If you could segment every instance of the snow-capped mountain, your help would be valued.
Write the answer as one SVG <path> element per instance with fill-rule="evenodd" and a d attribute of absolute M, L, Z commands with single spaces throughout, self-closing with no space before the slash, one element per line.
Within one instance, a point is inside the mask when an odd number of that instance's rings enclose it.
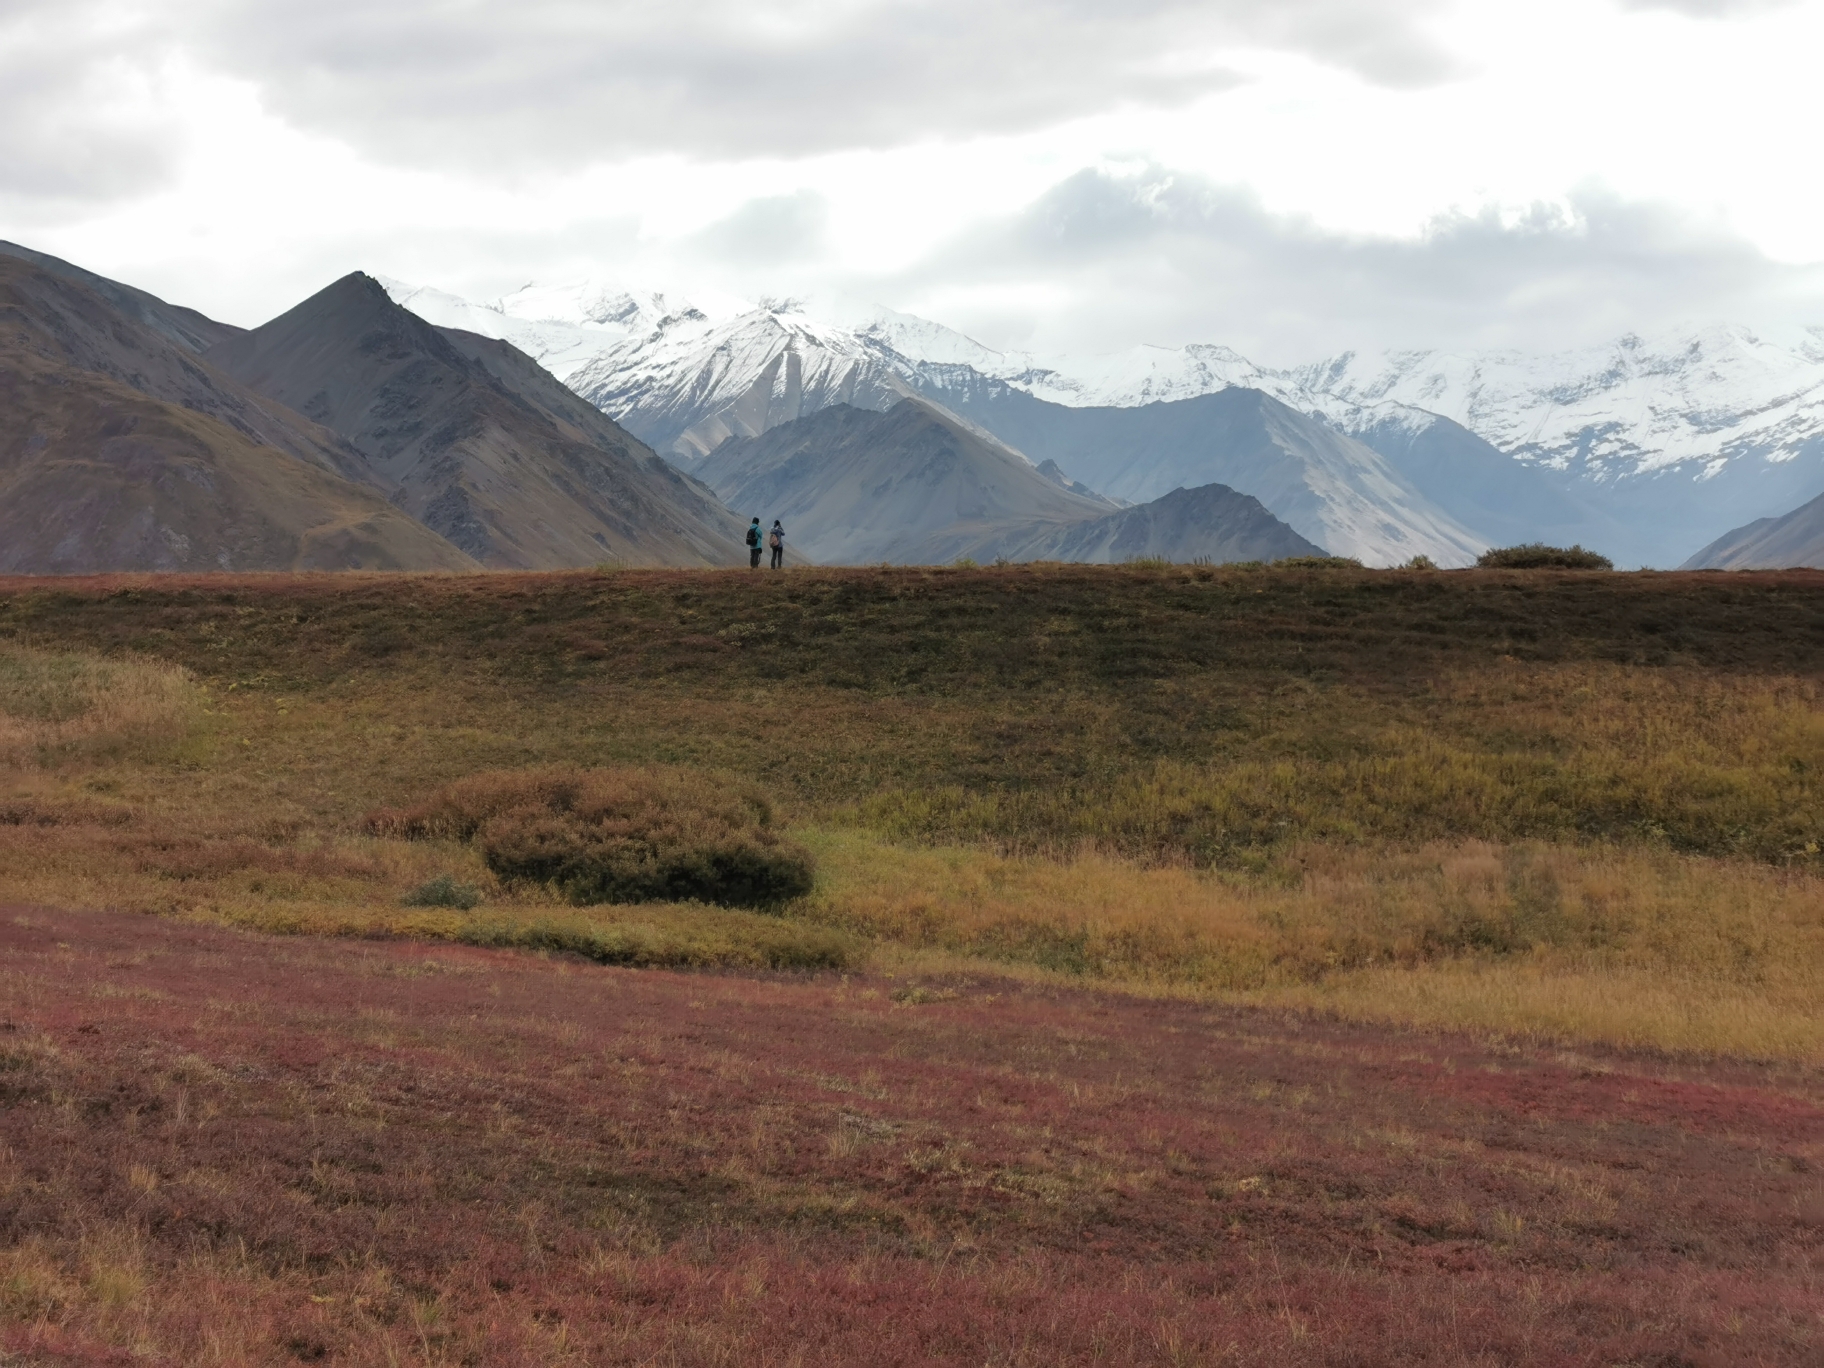
<path fill-rule="evenodd" d="M 813 309 L 797 301 L 713 301 L 584 285 L 526 289 L 486 305 L 390 281 L 393 298 L 430 321 L 508 340 L 540 361 L 580 394 L 677 462 L 692 467 L 730 437 L 756 435 L 839 403 L 884 411 L 907 397 L 924 396 L 1036 462 L 1051 457 L 1071 476 L 1136 503 L 1217 480 L 1256 497 L 1305 537 L 1339 553 L 1386 565 L 1424 554 L 1441 564 L 1465 564 L 1489 541 L 1433 503 L 1370 448 L 1279 404 L 1244 421 L 1245 437 L 1175 412 L 1175 405 L 1244 385 L 1264 374 L 1224 349 L 1208 348 L 1187 361 L 1167 352 L 1148 352 L 1137 366 L 1114 361 L 1085 380 L 1048 359 L 994 351 L 953 330 L 911 316 L 835 303 Z M 1140 401 L 1121 421 L 1124 461 L 1117 472 L 1061 434 L 1082 427 L 1089 409 L 1059 402 L 1152 365 L 1161 373 L 1129 385 Z M 968 387 L 981 382 L 1025 399 L 1059 422 L 1016 439 L 995 426 L 1008 416 L 994 404 L 961 405 Z M 1156 442 L 1145 431 L 1155 418 L 1171 432 Z"/>
<path fill-rule="evenodd" d="M 1783 347 L 1740 326 L 1678 331 L 1650 339 L 1630 334 L 1610 346 L 1536 357 L 1513 351 L 1475 353 L 1407 352 L 1365 357 L 1351 353 L 1292 372 L 1303 389 L 1364 406 L 1393 401 L 1450 417 L 1517 457 L 1561 469 L 1581 468 L 1594 478 L 1609 480 L 1697 464 L 1711 475 L 1741 456 L 1782 462 L 1797 459 L 1824 429 L 1824 327 L 1814 328 Z"/>
<path fill-rule="evenodd" d="M 485 305 L 389 281 L 395 299 L 433 322 L 508 339 L 659 450 L 688 465 L 731 436 L 753 436 L 838 402 L 883 410 L 912 393 L 935 400 L 1036 460 L 1050 459 L 1104 493 L 1139 501 L 1162 495 L 1205 458 L 1184 444 L 1147 465 L 1145 423 L 1123 420 L 1135 448 L 1120 470 L 1089 470 L 1072 411 L 1145 410 L 1178 432 L 1170 406 L 1237 388 L 1256 391 L 1357 441 L 1274 503 L 1272 476 L 1237 484 L 1310 539 L 1378 564 L 1421 553 L 1457 565 L 1487 544 L 1540 538 L 1598 543 L 1624 564 L 1675 564 L 1728 527 L 1788 509 L 1824 488 L 1824 327 L 1781 346 L 1737 327 L 1698 330 L 1544 357 L 1511 352 L 1348 354 L 1302 367 L 1271 370 L 1223 346 L 1137 347 L 1108 355 L 1062 356 L 997 351 L 930 320 L 844 301 L 756 301 L 581 285 L 528 288 Z M 1201 476 L 1229 480 L 1212 462 Z"/>

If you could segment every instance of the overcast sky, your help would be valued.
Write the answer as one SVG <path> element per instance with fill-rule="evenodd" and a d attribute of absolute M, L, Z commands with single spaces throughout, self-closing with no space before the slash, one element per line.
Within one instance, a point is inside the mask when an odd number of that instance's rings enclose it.
<path fill-rule="evenodd" d="M 813 0 L 5 0 L 0 5 L 0 233 L 237 323 L 254 324 L 357 267 L 483 299 L 526 284 L 582 277 L 779 296 L 837 289 L 958 326 L 993 345 L 1104 351 L 1138 343 L 1224 342 L 1268 363 L 1307 360 L 1349 347 L 1581 344 L 1691 322 L 1739 321 L 1771 331 L 1824 322 L 1824 177 L 1819 177 L 1817 67 L 1824 48 L 1823 0 Z"/>

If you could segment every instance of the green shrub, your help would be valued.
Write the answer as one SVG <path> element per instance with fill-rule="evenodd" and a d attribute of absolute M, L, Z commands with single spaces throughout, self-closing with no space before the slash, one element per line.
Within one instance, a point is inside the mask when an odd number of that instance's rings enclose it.
<path fill-rule="evenodd" d="M 1614 565 L 1609 558 L 1575 544 L 1569 548 L 1551 547 L 1540 542 L 1504 548 L 1492 548 L 1481 555 L 1477 562 L 1478 568 L 1612 570 Z"/>
<path fill-rule="evenodd" d="M 1418 571 L 1433 571 L 1438 568 L 1435 563 L 1428 555 L 1418 554 L 1412 557 L 1400 568 Z"/>
<path fill-rule="evenodd" d="M 1362 561 L 1354 558 L 1330 556 L 1299 556 L 1279 559 L 1271 564 L 1276 568 L 1315 569 L 1363 569 Z"/>
<path fill-rule="evenodd" d="M 451 875 L 443 874 L 423 883 L 409 893 L 402 901 L 402 905 L 409 907 L 449 907 L 464 910 L 473 909 L 481 900 L 481 893 L 474 886 L 457 882 Z"/>
<path fill-rule="evenodd" d="M 758 793 L 689 772 L 657 768 L 592 770 L 557 768 L 483 773 L 451 784 L 417 808 L 372 814 L 369 830 L 412 838 L 449 838 L 473 841 L 491 870 L 503 878 L 548 884 L 576 904 L 693 900 L 727 906 L 773 907 L 811 891 L 814 864 L 810 853 L 773 830 L 771 808 Z"/>

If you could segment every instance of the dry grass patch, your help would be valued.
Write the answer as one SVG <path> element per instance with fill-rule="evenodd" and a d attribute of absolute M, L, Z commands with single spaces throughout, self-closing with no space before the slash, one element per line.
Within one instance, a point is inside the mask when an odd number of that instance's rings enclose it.
<path fill-rule="evenodd" d="M 1506 664 L 1449 674 L 1423 687 L 1397 712 L 1382 699 L 1291 682 L 1254 706 L 1260 729 L 1205 761 L 1163 758 L 1072 781 L 987 787 L 947 783 L 887 789 L 855 806 L 857 820 L 898 839 L 998 843 L 1015 850 L 1068 851 L 1085 842 L 1137 856 L 1245 866 L 1299 841 L 1408 844 L 1472 836 L 1494 841 L 1603 839 L 1660 842 L 1688 852 L 1744 855 L 1773 862 L 1818 862 L 1824 843 L 1824 807 L 1815 785 L 1824 768 L 1824 715 L 1817 682 L 1793 677 L 1737 677 L 1678 670 L 1646 671 L 1593 662 L 1556 666 Z"/>
<path fill-rule="evenodd" d="M 105 657 L 89 652 L 39 650 L 11 643 L 0 643 L 0 765 L 52 764 L 73 754 L 143 756 L 180 747 L 206 713 L 206 699 L 187 669 L 155 660 Z"/>
<path fill-rule="evenodd" d="M 1680 1049 L 1814 1060 L 1824 1056 L 1824 880 L 1811 873 L 1639 848 L 1466 842 L 1392 853 L 1306 844 L 1260 874 L 1215 873 L 1084 852 L 1069 861 L 1001 855 L 978 848 L 907 849 L 854 834 L 814 836 L 826 878 L 804 915 L 894 943 L 1125 982 L 1226 994 L 1429 1025 L 1455 1025 Z"/>

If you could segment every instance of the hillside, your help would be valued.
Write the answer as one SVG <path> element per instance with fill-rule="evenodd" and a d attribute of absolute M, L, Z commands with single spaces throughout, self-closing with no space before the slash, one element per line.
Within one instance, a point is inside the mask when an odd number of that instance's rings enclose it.
<path fill-rule="evenodd" d="M 380 494 L 263 445 L 205 415 L 155 400 L 102 376 L 0 347 L 0 567 L 11 573 L 74 574 L 130 570 L 183 571 L 212 570 L 473 569 L 472 558 L 389 504 Z"/>
<path fill-rule="evenodd" d="M 1782 516 L 1762 519 L 1733 530 L 1693 555 L 1681 569 L 1772 569 L 1790 567 L 1824 567 L 1824 494 Z"/>
<path fill-rule="evenodd" d="M 525 568 L 575 566 L 612 558 L 647 564 L 729 564 L 739 557 L 742 525 L 701 485 L 676 471 L 598 411 L 576 399 L 514 347 L 478 336 L 438 330 L 394 304 L 373 279 L 356 272 L 265 325 L 212 347 L 206 359 L 252 387 L 342 434 L 389 487 L 398 506 L 488 566 Z"/>
<path fill-rule="evenodd" d="M 212 417 L 257 445 L 267 445 L 350 480 L 390 492 L 361 457 L 340 435 L 257 393 L 203 359 L 191 343 L 240 336 L 240 330 L 220 325 L 202 328 L 209 320 L 48 257 L 49 267 L 18 255 L 0 254 L 0 307 L 14 327 L 8 345 L 53 362 L 112 379 L 157 400 Z"/>
<path fill-rule="evenodd" d="M 157 334 L 184 351 L 197 354 L 215 344 L 242 333 L 243 329 L 213 320 L 195 310 L 171 304 L 143 290 L 107 278 L 56 257 L 0 239 L 0 257 L 8 257 L 33 265 L 43 272 L 84 287 L 119 313 Z"/>
<path fill-rule="evenodd" d="M 1824 822 L 1815 787 L 1824 763 L 1824 574 L 1373 570 L 1155 564 L 389 575 L 179 575 L 0 580 L 0 967 L 12 989 L 0 1027 L 0 1293 L 0 1353 L 35 1361 L 757 1362 L 957 1363 L 1110 1364 L 1257 1363 L 1735 1363 L 1812 1368 L 1824 1137 Z M 602 902 L 564 879 L 597 838 L 567 797 L 617 784 L 700 794 L 772 826 L 815 865 L 811 889 L 764 911 L 667 901 Z M 397 818 L 536 789 L 551 801 L 466 827 Z M 720 860 L 724 827 L 673 820 L 666 842 Z"/>
<path fill-rule="evenodd" d="M 54 573 L 165 569 L 473 569 L 475 561 L 390 505 L 380 491 L 339 476 L 337 468 L 360 462 L 333 434 L 249 392 L 201 361 L 168 333 L 121 312 L 73 274 L 53 272 L 13 254 L 0 254 L 0 565 L 13 572 Z M 136 314 L 156 314 L 149 296 L 133 302 Z"/>

